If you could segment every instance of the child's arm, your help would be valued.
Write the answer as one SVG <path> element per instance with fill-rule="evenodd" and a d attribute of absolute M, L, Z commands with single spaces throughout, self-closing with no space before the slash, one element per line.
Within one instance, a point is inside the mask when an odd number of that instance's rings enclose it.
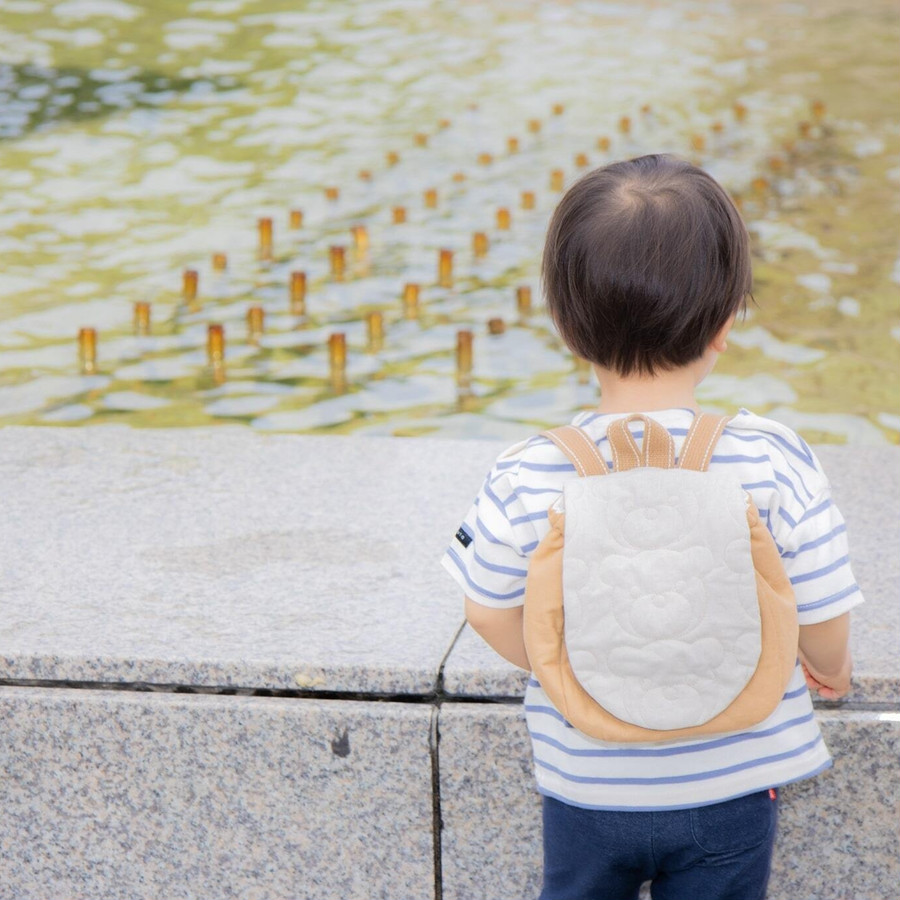
<path fill-rule="evenodd" d="M 835 700 L 849 693 L 852 668 L 852 663 L 849 647 L 849 612 L 817 624 L 801 626 L 799 640 L 801 661 L 809 688 L 818 692 L 823 699 Z"/>
<path fill-rule="evenodd" d="M 503 609 L 488 607 L 465 597 L 465 612 L 468 623 L 498 654 L 508 661 L 521 668 L 530 671 L 530 666 L 525 648 L 523 630 L 523 607 L 519 606 Z"/>

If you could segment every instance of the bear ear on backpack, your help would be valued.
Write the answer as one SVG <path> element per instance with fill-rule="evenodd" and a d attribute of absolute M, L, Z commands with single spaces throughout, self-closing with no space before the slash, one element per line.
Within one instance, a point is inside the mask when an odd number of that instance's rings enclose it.
<path fill-rule="evenodd" d="M 572 462 L 579 477 L 563 486 L 565 516 L 555 503 L 549 514 L 552 527 L 531 558 L 526 584 L 524 619 L 526 648 L 536 679 L 566 719 L 585 734 L 606 741 L 637 743 L 716 734 L 747 729 L 767 718 L 780 702 L 796 662 L 798 627 L 793 592 L 773 540 L 741 485 L 726 474 L 706 471 L 728 418 L 700 415 L 687 435 L 677 469 L 671 437 L 661 425 L 643 415 L 613 421 L 608 432 L 617 466 L 611 474 L 589 435 L 572 425 L 545 433 Z M 638 420 L 644 424 L 643 443 L 639 447 L 628 426 Z M 623 528 L 622 516 L 643 528 Z"/>

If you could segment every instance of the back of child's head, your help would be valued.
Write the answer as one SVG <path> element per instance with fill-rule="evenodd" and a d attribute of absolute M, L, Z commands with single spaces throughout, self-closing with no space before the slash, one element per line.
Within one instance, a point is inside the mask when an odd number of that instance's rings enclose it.
<path fill-rule="evenodd" d="M 549 310 L 568 348 L 584 359 L 622 375 L 652 375 L 683 366 L 701 357 L 715 336 L 736 312 L 743 310 L 752 285 L 748 236 L 738 211 L 721 186 L 701 169 L 671 156 L 655 155 L 612 164 L 587 174 L 566 193 L 551 219 L 543 256 L 543 283 Z"/>

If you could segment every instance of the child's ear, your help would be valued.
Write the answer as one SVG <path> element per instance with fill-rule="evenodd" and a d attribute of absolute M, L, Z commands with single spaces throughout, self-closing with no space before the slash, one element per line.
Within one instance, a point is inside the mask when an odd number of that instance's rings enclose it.
<path fill-rule="evenodd" d="M 728 320 L 725 324 L 714 337 L 710 345 L 713 350 L 718 353 L 723 353 L 727 348 L 726 339 L 736 319 L 736 312 Z"/>

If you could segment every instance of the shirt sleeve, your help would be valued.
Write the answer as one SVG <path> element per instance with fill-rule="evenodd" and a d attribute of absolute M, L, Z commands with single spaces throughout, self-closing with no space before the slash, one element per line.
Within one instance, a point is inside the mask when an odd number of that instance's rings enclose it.
<path fill-rule="evenodd" d="M 793 587 L 798 608 L 798 617 L 800 625 L 811 625 L 837 617 L 863 602 L 863 597 L 851 569 L 846 526 L 843 517 L 833 501 L 826 481 L 825 486 L 808 501 L 802 514 L 793 525 L 782 546 L 782 560 Z"/>
<path fill-rule="evenodd" d="M 532 517 L 528 514 L 514 488 L 512 474 L 505 468 L 501 459 L 489 474 L 442 558 L 442 564 L 467 596 L 478 603 L 492 608 L 511 608 L 524 605 L 524 597 L 529 555 L 537 543 Z"/>

